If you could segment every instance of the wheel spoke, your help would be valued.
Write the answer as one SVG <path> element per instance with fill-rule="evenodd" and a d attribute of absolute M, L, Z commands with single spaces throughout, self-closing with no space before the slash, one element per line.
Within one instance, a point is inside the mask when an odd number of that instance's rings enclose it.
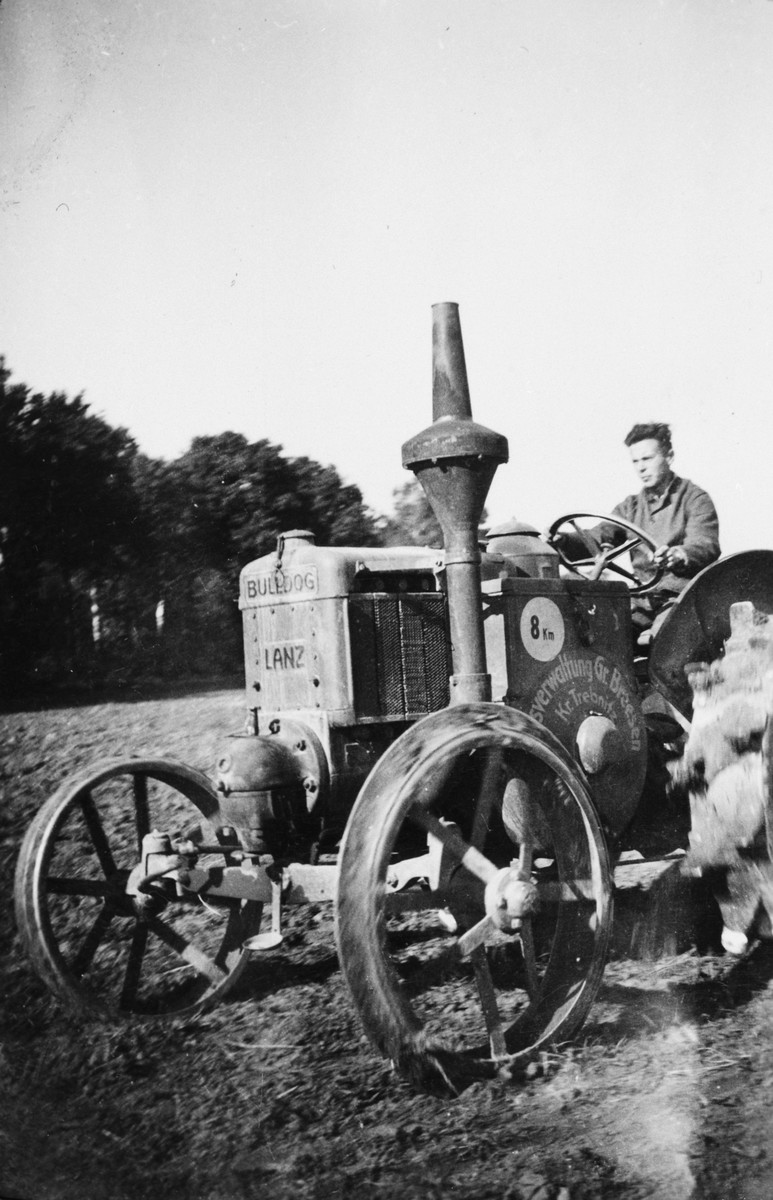
<path fill-rule="evenodd" d="M 632 537 L 607 552 L 609 556 L 609 561 L 621 556 L 640 544 L 642 538 L 636 537 Z"/>
<path fill-rule="evenodd" d="M 415 806 L 410 813 L 410 819 L 438 839 L 446 851 L 486 885 L 498 875 L 498 869 L 475 847 L 466 842 L 454 825 L 447 825 L 427 811 Z"/>
<path fill-rule="evenodd" d="M 484 917 L 453 943 L 415 971 L 406 979 L 406 987 L 411 995 L 417 994 L 429 987 L 442 981 L 445 976 L 467 958 L 471 957 L 475 950 L 483 946 L 494 931 L 494 926 L 488 917 Z"/>
<path fill-rule="evenodd" d="M 527 918 L 523 920 L 519 936 L 527 983 L 527 993 L 531 1002 L 536 1002 L 540 986 L 537 970 L 533 930 L 531 919 Z"/>
<path fill-rule="evenodd" d="M 135 927 L 130 948 L 127 966 L 123 982 L 119 1006 L 124 1010 L 131 1010 L 136 1000 L 137 993 L 148 936 L 148 926 L 143 923 L 137 923 Z"/>
<path fill-rule="evenodd" d="M 471 955 L 475 976 L 476 984 L 487 1029 L 491 1051 L 494 1058 L 506 1056 L 505 1035 L 485 946 L 477 946 Z"/>
<path fill-rule="evenodd" d="M 460 958 L 469 957 L 478 946 L 484 945 L 494 932 L 495 928 L 489 917 L 485 916 L 458 938 L 457 946 Z"/>
<path fill-rule="evenodd" d="M 148 799 L 147 775 L 137 772 L 133 777 L 133 787 L 138 847 L 138 852 L 142 854 L 143 840 L 144 836 L 150 832 L 150 825 Z"/>
<path fill-rule="evenodd" d="M 530 1001 L 535 1002 L 539 991 L 539 979 L 537 971 L 533 929 L 531 918 L 527 916 L 522 918 L 521 927 L 518 934 L 526 976 L 527 991 Z M 531 875 L 533 862 L 533 844 L 524 841 L 520 846 L 518 860 L 521 876 L 528 879 Z"/>
<path fill-rule="evenodd" d="M 46 891 L 50 894 L 78 896 L 107 897 L 113 890 L 107 881 L 79 878 L 66 878 L 49 876 L 45 882 Z"/>
<path fill-rule="evenodd" d="M 148 928 L 163 942 L 193 968 L 199 974 L 208 978 L 214 983 L 219 984 L 228 973 L 199 948 L 157 917 L 148 920 Z"/>
<path fill-rule="evenodd" d="M 572 520 L 568 522 L 587 550 L 592 557 L 590 561 L 594 560 L 597 553 L 597 548 L 589 534 L 589 532 L 581 528 L 576 521 Z"/>
<path fill-rule="evenodd" d="M 99 861 L 105 876 L 109 877 L 116 873 L 116 867 L 110 847 L 98 812 L 90 790 L 84 790 L 78 797 L 87 827 Z"/>
<path fill-rule="evenodd" d="M 501 795 L 501 772 L 503 760 L 503 754 L 501 746 L 494 746 L 487 751 L 483 768 L 478 801 L 476 807 L 471 837 L 472 846 L 480 850 L 485 844 L 486 835 L 489 831 L 490 817 L 495 803 Z"/>
<path fill-rule="evenodd" d="M 639 582 L 638 577 L 636 576 L 630 571 L 613 561 L 604 562 L 604 569 L 614 572 L 628 580 L 635 583 Z"/>
<path fill-rule="evenodd" d="M 71 965 L 71 970 L 76 979 L 80 979 L 90 965 L 99 946 L 111 922 L 113 913 L 107 906 L 103 906 L 97 915 L 81 947 Z"/>

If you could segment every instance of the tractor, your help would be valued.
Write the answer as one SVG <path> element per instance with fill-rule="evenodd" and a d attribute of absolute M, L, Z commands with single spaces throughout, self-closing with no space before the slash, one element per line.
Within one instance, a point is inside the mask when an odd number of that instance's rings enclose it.
<path fill-rule="evenodd" d="M 687 791 L 693 820 L 684 868 L 709 879 L 722 909 L 725 946 L 736 953 L 753 937 L 770 935 L 773 912 L 773 729 L 767 718 L 773 704 L 773 551 L 734 554 L 706 569 L 689 584 L 645 652 L 633 639 L 630 597 L 657 582 L 634 575 L 625 552 L 648 535 L 626 524 L 624 544 L 574 562 L 562 556 L 558 534 L 587 516 L 610 523 L 605 514 L 570 513 L 554 521 L 547 536 L 515 520 L 480 538 L 479 523 L 494 472 L 508 457 L 507 439 L 472 420 L 458 305 L 433 306 L 433 421 L 403 446 L 403 464 L 420 479 L 443 531 L 443 548 L 320 547 L 309 530 L 286 531 L 273 552 L 245 565 L 240 578 L 246 689 L 246 724 L 223 744 L 210 777 L 176 760 L 131 758 L 101 761 L 66 781 L 40 809 L 22 842 L 14 896 L 20 935 L 37 973 L 57 996 L 80 1015 L 111 1019 L 130 1013 L 160 1018 L 198 1013 L 222 998 L 249 963 L 276 961 L 288 906 L 333 903 L 339 960 L 355 1008 L 375 1047 L 411 1079 L 449 1084 L 513 1071 L 579 1030 L 601 985 L 612 931 L 616 863 L 643 818 L 667 801 L 663 763 L 670 758 L 674 785 Z"/>

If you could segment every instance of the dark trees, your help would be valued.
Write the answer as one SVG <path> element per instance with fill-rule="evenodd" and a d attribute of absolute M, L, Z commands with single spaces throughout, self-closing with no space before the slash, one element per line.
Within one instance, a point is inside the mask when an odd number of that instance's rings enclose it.
<path fill-rule="evenodd" d="M 314 531 L 320 544 L 372 543 L 377 539 L 376 526 L 355 486 L 343 484 L 335 469 L 306 458 L 285 458 L 281 447 L 263 439 L 251 444 L 243 435 L 227 432 L 220 435 L 194 438 L 187 453 L 167 465 L 139 457 L 136 467 L 138 487 L 151 536 L 158 598 L 163 599 L 165 659 L 189 670 L 194 666 L 209 673 L 238 668 L 241 661 L 240 615 L 237 604 L 239 572 L 246 563 L 274 549 L 279 534 L 298 527 Z"/>
<path fill-rule="evenodd" d="M 80 395 L 71 400 L 60 392 L 44 397 L 18 384 L 9 386 L 10 373 L 0 358 L 0 550 L 2 558 L 0 617 L 3 637 L 3 676 L 15 678 L 34 660 L 33 674 L 56 674 L 93 647 L 91 606 L 99 586 L 127 569 L 137 550 L 139 510 L 130 472 L 136 446 L 125 430 L 112 428 L 100 418 L 91 414 Z"/>
<path fill-rule="evenodd" d="M 443 536 L 441 528 L 423 489 L 417 479 L 413 477 L 400 487 L 393 491 L 394 513 L 391 517 L 385 519 L 382 525 L 382 537 L 386 545 L 413 545 L 439 547 L 443 547 Z"/>
<path fill-rule="evenodd" d="M 298 527 L 312 530 L 321 545 L 379 545 L 384 521 L 373 518 L 356 486 L 343 483 L 336 470 L 306 457 L 286 457 L 280 446 L 263 439 L 252 443 L 236 432 L 194 438 L 186 452 L 171 463 L 142 456 L 126 429 L 113 429 L 78 396 L 33 394 L 24 384 L 14 384 L 0 358 L 0 668 L 6 693 L 37 683 L 124 681 L 136 676 L 186 677 L 239 671 L 242 657 L 238 591 L 239 571 L 248 562 L 273 550 L 279 534 Z M 427 540 L 413 497 L 406 496 L 399 518 L 413 530 L 409 540 Z"/>

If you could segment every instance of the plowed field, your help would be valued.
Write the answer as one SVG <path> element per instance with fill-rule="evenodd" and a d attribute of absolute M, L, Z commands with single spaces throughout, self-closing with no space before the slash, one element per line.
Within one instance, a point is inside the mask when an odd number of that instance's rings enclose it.
<path fill-rule="evenodd" d="M 617 952 L 607 969 L 601 993 L 578 1040 L 547 1055 L 519 1082 L 476 1083 L 455 1098 L 418 1094 L 371 1050 L 350 1007 L 336 962 L 331 912 L 322 906 L 292 912 L 282 947 L 256 960 L 223 1002 L 204 1016 L 112 1026 L 79 1021 L 66 1013 L 37 980 L 19 946 L 12 910 L 13 871 L 23 833 L 39 807 L 65 777 L 98 757 L 135 755 L 172 757 L 208 771 L 221 738 L 242 725 L 242 694 L 237 690 L 16 712 L 0 717 L 2 780 L 0 859 L 2 961 L 0 967 L 0 1195 L 21 1200 L 228 1200 L 232 1198 L 449 1197 L 567 1200 L 646 1197 L 768 1200 L 773 1193 L 773 945 L 761 944 L 741 961 L 684 947 L 684 953 L 647 962 Z"/>

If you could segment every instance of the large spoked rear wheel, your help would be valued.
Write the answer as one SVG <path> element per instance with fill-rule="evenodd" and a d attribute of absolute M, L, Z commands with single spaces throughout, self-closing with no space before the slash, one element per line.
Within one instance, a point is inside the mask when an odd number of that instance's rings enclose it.
<path fill-rule="evenodd" d="M 126 890 L 131 873 L 140 863 L 144 836 L 155 829 L 178 836 L 195 828 L 197 838 L 207 852 L 198 856 L 198 868 L 228 866 L 231 857 L 217 824 L 217 798 L 207 777 L 194 769 L 170 760 L 128 760 L 99 763 L 65 783 L 42 807 L 25 836 L 17 866 L 15 892 L 17 923 L 24 945 L 40 977 L 61 1000 L 80 1013 L 109 1018 L 123 1014 L 172 1015 L 196 1012 L 212 1004 L 233 984 L 250 957 L 241 944 L 259 929 L 262 905 L 248 900 L 207 901 L 182 893 L 171 876 L 156 878 L 140 899 Z"/>
<path fill-rule="evenodd" d="M 523 1066 L 545 1048 L 567 1039 L 581 1026 L 601 983 L 611 929 L 612 879 L 603 833 L 581 773 L 554 737 L 523 714 L 491 703 L 463 704 L 425 718 L 394 743 L 369 776 L 352 811 L 340 853 L 336 922 L 339 957 L 352 998 L 371 1040 L 402 1072 L 421 1085 L 457 1089 L 474 1079 Z"/>

